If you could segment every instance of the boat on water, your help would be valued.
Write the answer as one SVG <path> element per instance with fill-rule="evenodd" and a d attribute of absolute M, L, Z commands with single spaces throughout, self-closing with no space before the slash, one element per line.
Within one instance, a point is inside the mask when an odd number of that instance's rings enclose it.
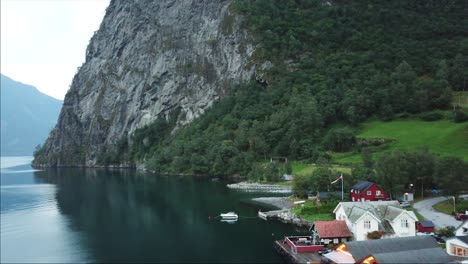
<path fill-rule="evenodd" d="M 238 215 L 236 213 L 232 212 L 227 212 L 229 213 L 221 214 L 220 215 L 223 220 L 236 220 L 238 219 Z"/>

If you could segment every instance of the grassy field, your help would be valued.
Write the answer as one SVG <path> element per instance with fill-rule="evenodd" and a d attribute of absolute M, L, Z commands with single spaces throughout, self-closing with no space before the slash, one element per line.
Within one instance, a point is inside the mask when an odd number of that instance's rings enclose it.
<path fill-rule="evenodd" d="M 429 122 L 418 120 L 397 120 L 391 122 L 375 121 L 365 122 L 361 127 L 360 131 L 357 135 L 358 138 L 388 138 L 396 140 L 388 145 L 387 150 L 404 149 L 414 149 L 426 147 L 433 152 L 445 156 L 456 156 L 468 161 L 468 123 L 455 123 L 449 120 L 442 120 Z M 335 162 L 344 163 L 354 163 L 362 161 L 360 153 L 342 153 L 333 155 Z"/>
<path fill-rule="evenodd" d="M 434 205 L 434 209 L 435 209 L 446 214 L 451 214 L 454 208 L 453 205 L 453 200 L 451 199 L 450 199 L 441 202 Z M 464 210 L 468 210 L 468 200 L 459 200 L 455 205 L 457 213 L 458 212 L 464 212 Z"/>
<path fill-rule="evenodd" d="M 421 214 L 412 208 L 406 208 L 407 211 L 413 211 L 418 219 L 418 221 L 424 221 L 425 219 Z"/>
<path fill-rule="evenodd" d="M 317 169 L 321 167 L 319 166 L 310 164 L 300 163 L 297 163 L 293 164 L 293 174 L 296 175 L 310 175 Z M 350 174 L 351 173 L 351 169 L 350 167 L 342 166 L 333 166 L 329 168 L 334 172 L 337 173 L 341 172 Z"/>
<path fill-rule="evenodd" d="M 334 220 L 335 218 L 334 214 L 332 212 L 336 205 L 330 205 L 322 206 L 324 207 L 314 205 L 314 203 L 308 200 L 306 200 L 305 204 L 302 205 L 304 206 L 295 206 L 297 207 L 291 209 L 292 212 L 297 215 L 303 219 L 310 221 L 319 221 Z M 299 199 L 295 199 L 293 200 L 297 200 Z"/>

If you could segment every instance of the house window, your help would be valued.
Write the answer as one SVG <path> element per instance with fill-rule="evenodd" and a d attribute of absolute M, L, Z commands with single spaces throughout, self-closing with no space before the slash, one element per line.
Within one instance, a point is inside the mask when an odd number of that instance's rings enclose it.
<path fill-rule="evenodd" d="M 409 228 L 409 224 L 407 219 L 402 219 L 401 222 L 401 227 L 404 228 Z"/>
<path fill-rule="evenodd" d="M 452 255 L 463 257 L 464 257 L 468 256 L 468 254 L 467 250 L 461 247 L 455 246 L 457 245 L 452 245 L 451 250 Z"/>
<path fill-rule="evenodd" d="M 377 190 L 376 193 L 377 196 L 381 195 L 381 191 L 379 190 Z"/>
<path fill-rule="evenodd" d="M 338 238 L 334 238 L 333 241 L 334 244 L 338 244 L 339 243 L 339 239 Z"/>
<path fill-rule="evenodd" d="M 367 190 L 367 195 L 372 195 L 372 191 L 370 189 L 368 192 Z"/>
<path fill-rule="evenodd" d="M 366 229 L 370 229 L 371 227 L 371 225 L 370 220 L 365 220 L 364 223 L 364 228 Z"/>

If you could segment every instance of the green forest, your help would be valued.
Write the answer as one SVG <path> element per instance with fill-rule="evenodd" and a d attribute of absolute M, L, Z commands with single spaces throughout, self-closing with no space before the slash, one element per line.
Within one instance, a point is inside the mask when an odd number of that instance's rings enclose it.
<path fill-rule="evenodd" d="M 378 145 L 389 143 L 376 140 L 363 140 L 357 136 L 365 122 L 391 122 L 395 120 L 416 119 L 428 122 L 440 120 L 450 123 L 466 123 L 468 116 L 466 108 L 453 104 L 454 93 L 464 95 L 467 90 L 468 70 L 468 1 L 365 1 L 277 0 L 234 0 L 230 10 L 244 17 L 243 25 L 253 36 L 257 47 L 251 59 L 252 65 L 270 61 L 274 66 L 264 72 L 264 82 L 253 81 L 232 87 L 229 95 L 214 103 L 208 111 L 190 124 L 175 131 L 177 111 L 169 120 L 160 117 L 155 123 L 135 131 L 131 146 L 124 140 L 118 143 L 113 151 L 102 152 L 98 162 L 107 165 L 124 161 L 143 162 L 149 170 L 164 173 L 184 173 L 224 177 L 238 175 L 259 181 L 276 181 L 292 168 L 268 162 L 273 157 L 286 157 L 290 160 L 308 163 L 330 164 L 341 153 L 357 153 L 357 161 L 365 165 Z M 467 159 L 462 154 L 455 158 L 457 164 Z M 468 139 L 467 133 L 461 134 L 461 140 Z M 400 154 L 392 153 L 387 158 Z"/>

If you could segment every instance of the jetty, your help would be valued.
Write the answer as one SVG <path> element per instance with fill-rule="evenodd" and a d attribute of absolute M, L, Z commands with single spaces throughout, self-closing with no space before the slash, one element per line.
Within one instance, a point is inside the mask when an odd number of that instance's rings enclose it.
<path fill-rule="evenodd" d="M 310 227 L 311 223 L 308 221 L 300 218 L 293 213 L 288 209 L 283 209 L 279 210 L 275 210 L 263 212 L 262 211 L 258 211 L 258 217 L 265 220 L 272 219 L 277 219 L 285 223 L 289 223 L 294 224 L 298 226 L 305 226 Z"/>

